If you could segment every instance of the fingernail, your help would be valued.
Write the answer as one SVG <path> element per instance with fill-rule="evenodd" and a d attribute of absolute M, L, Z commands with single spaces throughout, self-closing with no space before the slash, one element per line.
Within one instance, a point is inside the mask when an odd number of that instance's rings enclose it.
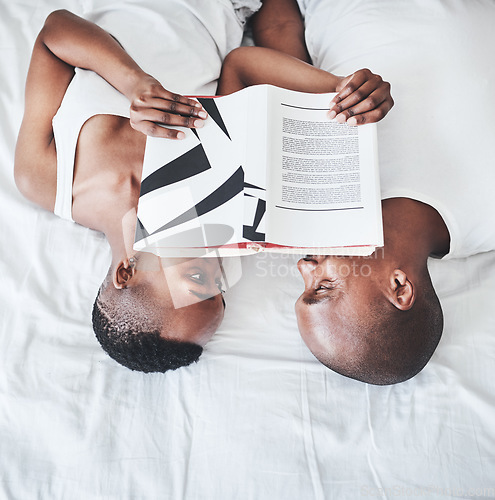
<path fill-rule="evenodd" d="M 185 139 L 186 136 L 184 132 L 180 131 L 177 134 L 176 138 L 180 140 Z"/>
<path fill-rule="evenodd" d="M 328 116 L 329 119 L 331 120 L 335 118 L 337 113 L 335 112 L 337 111 L 331 110 L 333 111 L 329 111 Z"/>
<path fill-rule="evenodd" d="M 347 124 L 351 126 L 357 126 L 357 119 L 354 117 L 352 117 L 347 120 Z"/>
<path fill-rule="evenodd" d="M 199 128 L 203 127 L 204 123 L 204 121 L 202 120 L 195 120 L 193 124 L 193 125 L 195 128 Z"/>
<path fill-rule="evenodd" d="M 201 118 L 205 118 L 203 119 L 207 118 L 208 115 L 207 114 L 205 111 L 200 111 L 198 114 L 198 116 Z"/>
<path fill-rule="evenodd" d="M 346 119 L 345 115 L 344 114 L 341 114 L 337 115 L 336 119 L 338 123 L 345 123 Z"/>
<path fill-rule="evenodd" d="M 195 102 L 194 105 L 196 108 L 200 108 L 202 107 L 201 103 L 197 102 Z"/>

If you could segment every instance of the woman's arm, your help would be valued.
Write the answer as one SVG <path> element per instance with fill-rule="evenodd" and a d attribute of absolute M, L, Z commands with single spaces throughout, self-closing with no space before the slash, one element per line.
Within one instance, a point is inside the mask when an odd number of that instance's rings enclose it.
<path fill-rule="evenodd" d="M 179 132 L 158 126 L 157 124 L 195 126 L 196 120 L 206 117 L 206 113 L 196 101 L 168 92 L 151 76 L 143 72 L 112 36 L 97 26 L 67 11 L 61 10 L 50 14 L 36 40 L 33 50 L 26 82 L 24 115 L 17 141 L 14 173 L 17 186 L 26 197 L 45 208 L 53 211 L 56 189 L 56 151 L 53 139 L 52 120 L 58 109 L 68 86 L 74 74 L 74 68 L 79 67 L 95 71 L 129 99 L 131 124 L 134 128 L 146 134 L 177 139 Z"/>
<path fill-rule="evenodd" d="M 25 107 L 24 114 L 17 140 L 15 155 L 14 172 L 15 181 L 20 192 L 27 198 L 48 210 L 53 211 L 56 192 L 56 150 L 53 136 L 52 119 L 59 107 L 68 86 L 74 74 L 74 68 L 57 57 L 48 49 L 44 39 L 49 21 L 53 22 L 55 14 L 51 14 L 46 21 L 34 44 L 25 86 Z"/>
<path fill-rule="evenodd" d="M 260 47 L 241 47 L 231 52 L 224 61 L 218 89 L 218 94 L 228 94 L 249 86 L 259 84 L 270 84 L 292 90 L 315 93 L 332 92 L 339 93 L 331 101 L 329 107 L 329 118 L 335 118 L 341 123 L 346 122 L 353 125 L 375 122 L 383 118 L 393 105 L 393 100 L 390 94 L 390 85 L 379 76 L 366 69 L 360 70 L 348 77 L 339 77 L 325 71 L 316 68 L 300 60 L 278 51 Z"/>
<path fill-rule="evenodd" d="M 160 137 L 177 138 L 177 132 L 153 126 L 157 123 L 180 126 L 193 127 L 195 117 L 202 118 L 200 104 L 196 101 L 165 90 L 157 80 L 145 73 L 112 36 L 98 26 L 62 9 L 53 13 L 49 16 L 42 31 L 44 44 L 55 56 L 71 66 L 91 70 L 95 72 L 128 98 L 131 104 L 131 125 L 146 134 Z"/>

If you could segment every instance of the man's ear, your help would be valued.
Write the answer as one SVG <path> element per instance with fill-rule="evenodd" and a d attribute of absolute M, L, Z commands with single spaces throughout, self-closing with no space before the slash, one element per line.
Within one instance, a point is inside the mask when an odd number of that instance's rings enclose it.
<path fill-rule="evenodd" d="M 409 279 L 405 272 L 399 269 L 395 269 L 390 275 L 389 292 L 390 292 L 389 297 L 390 302 L 397 308 L 404 311 L 411 309 L 415 302 L 416 297 L 415 292 L 415 288 L 413 284 Z"/>
<path fill-rule="evenodd" d="M 126 260 L 120 261 L 114 270 L 112 275 L 114 287 L 118 289 L 122 289 L 126 287 L 131 279 L 134 275 L 134 267 L 127 258 Z"/>

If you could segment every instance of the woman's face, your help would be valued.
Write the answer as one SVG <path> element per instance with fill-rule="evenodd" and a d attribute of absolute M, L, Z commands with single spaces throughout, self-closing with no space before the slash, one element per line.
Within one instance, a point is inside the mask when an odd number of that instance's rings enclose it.
<path fill-rule="evenodd" d="M 157 313 L 162 316 L 163 336 L 173 339 L 193 342 L 203 346 L 209 340 L 220 324 L 224 314 L 225 304 L 222 294 L 223 272 L 220 258 L 215 257 L 193 258 L 160 258 L 150 254 L 145 255 L 142 253 L 137 255 L 137 262 L 134 276 L 131 281 L 144 283 L 146 292 L 152 298 L 158 309 Z"/>
<path fill-rule="evenodd" d="M 216 296 L 221 302 L 223 286 L 222 270 L 220 258 L 215 257 L 193 258 L 192 259 L 176 258 L 161 259 L 162 272 L 164 273 L 171 297 L 175 308 L 179 308 L 194 304 L 206 300 L 215 300 Z"/>

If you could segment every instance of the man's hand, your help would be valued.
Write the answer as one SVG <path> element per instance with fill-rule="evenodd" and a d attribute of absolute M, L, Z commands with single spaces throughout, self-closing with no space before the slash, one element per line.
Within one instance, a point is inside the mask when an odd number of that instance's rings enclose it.
<path fill-rule="evenodd" d="M 330 104 L 329 119 L 335 118 L 340 123 L 346 123 L 353 126 L 368 123 L 376 122 L 382 119 L 388 112 L 394 104 L 390 91 L 391 87 L 389 83 L 384 81 L 380 76 L 373 73 L 367 69 L 361 69 L 347 77 L 342 77 L 340 82 L 336 87 L 337 96 L 333 98 Z"/>
<path fill-rule="evenodd" d="M 185 138 L 184 132 L 163 127 L 161 125 L 181 126 L 191 128 L 198 128 L 203 127 L 207 114 L 200 103 L 195 100 L 167 91 L 158 81 L 149 75 L 144 75 L 139 80 L 132 94 L 130 110 L 130 122 L 132 127 L 146 135 L 172 139 L 181 139 Z"/>

